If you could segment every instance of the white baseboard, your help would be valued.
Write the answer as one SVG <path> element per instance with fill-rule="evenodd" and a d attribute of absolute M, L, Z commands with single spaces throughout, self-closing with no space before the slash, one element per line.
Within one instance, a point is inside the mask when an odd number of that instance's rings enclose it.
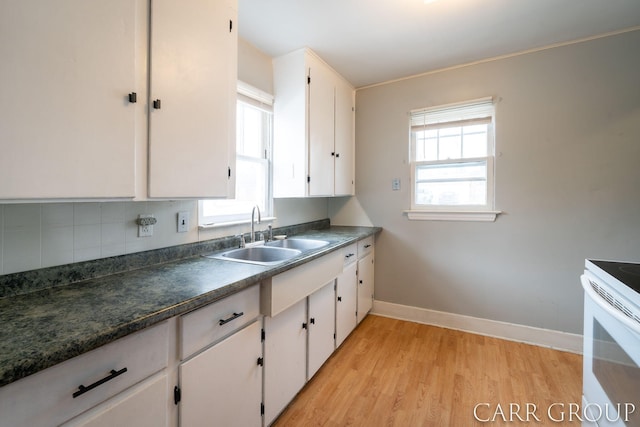
<path fill-rule="evenodd" d="M 582 335 L 492 320 L 403 305 L 375 300 L 371 314 L 452 329 L 509 340 L 531 344 L 579 354 L 582 354 L 583 339 Z"/>

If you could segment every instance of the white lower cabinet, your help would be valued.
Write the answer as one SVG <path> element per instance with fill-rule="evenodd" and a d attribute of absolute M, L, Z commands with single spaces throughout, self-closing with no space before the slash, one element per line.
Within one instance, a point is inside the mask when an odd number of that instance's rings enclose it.
<path fill-rule="evenodd" d="M 62 425 L 62 427 L 102 427 L 125 426 L 148 427 L 167 427 L 167 419 L 166 402 L 168 398 L 168 390 L 167 375 L 162 373 L 122 393 L 94 409 Z"/>
<path fill-rule="evenodd" d="M 333 280 L 325 286 L 308 297 L 308 363 L 307 380 L 311 379 L 329 357 L 335 349 L 335 281 Z"/>
<path fill-rule="evenodd" d="M 317 259 L 305 265 L 280 274 L 263 283 L 261 287 L 261 306 L 264 317 L 264 425 L 269 426 L 294 398 L 308 380 L 312 378 L 331 355 L 372 308 L 373 300 L 373 235 L 344 248 L 341 252 L 337 251 Z"/>
<path fill-rule="evenodd" d="M 83 418 L 75 420 L 73 425 L 85 425 L 83 419 L 91 426 L 112 425 L 124 425 L 111 421 L 130 416 L 142 422 L 128 425 L 150 425 L 143 423 L 159 420 L 158 426 L 162 426 L 162 420 L 166 418 L 166 403 L 159 385 L 150 386 L 152 390 L 137 387 L 147 380 L 163 374 L 168 363 L 168 321 L 135 333 L 0 388 L 0 427 L 49 427 L 58 426 L 81 414 Z M 146 413 L 148 407 L 138 407 L 136 402 L 149 402 L 152 408 L 165 413 L 157 418 L 152 414 Z M 94 422 L 83 417 L 89 410 L 98 418 Z M 165 386 L 164 395 L 169 392 Z M 100 414 L 93 413 L 97 408 Z"/>
<path fill-rule="evenodd" d="M 340 346 L 346 338 L 355 328 L 357 324 L 357 319 L 356 315 L 357 307 L 357 292 L 358 288 L 357 275 L 357 263 L 355 258 L 353 261 L 344 267 L 342 273 L 337 277 L 336 284 L 336 347 Z"/>
<path fill-rule="evenodd" d="M 358 261 L 358 285 L 357 322 L 360 323 L 372 308 L 373 304 L 374 290 L 374 255 L 372 251 Z"/>
<path fill-rule="evenodd" d="M 318 370 L 335 350 L 335 283 L 333 279 L 321 288 L 274 317 L 265 317 L 265 368 L 264 385 L 265 425 L 270 425 L 296 395 L 305 384 Z"/>
<path fill-rule="evenodd" d="M 265 425 L 269 425 L 296 395 L 306 382 L 307 318 L 307 300 L 303 299 L 274 317 L 265 317 L 264 322 L 265 335 L 264 350 L 264 402 L 265 412 L 264 417 Z"/>
<path fill-rule="evenodd" d="M 248 326 L 185 362 L 181 364 L 179 369 L 181 396 L 179 415 L 181 427 L 197 427 L 212 426 L 229 427 L 236 426 L 240 427 L 261 426 L 262 371 L 262 350 L 260 321 L 255 321 Z"/>

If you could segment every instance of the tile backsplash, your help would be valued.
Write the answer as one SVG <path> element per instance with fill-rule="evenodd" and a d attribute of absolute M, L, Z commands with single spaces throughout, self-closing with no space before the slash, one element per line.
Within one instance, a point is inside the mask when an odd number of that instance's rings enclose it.
<path fill-rule="evenodd" d="M 7 274 L 47 267 L 137 252 L 198 241 L 197 214 L 197 200 L 184 201 L 102 202 L 63 203 L 33 203 L 0 205 L 0 274 Z M 140 214 L 153 214 L 157 220 L 152 237 L 138 237 L 138 227 L 135 221 Z M 187 233 L 177 233 L 177 215 L 178 211 L 188 211 L 190 215 L 190 226 Z"/>

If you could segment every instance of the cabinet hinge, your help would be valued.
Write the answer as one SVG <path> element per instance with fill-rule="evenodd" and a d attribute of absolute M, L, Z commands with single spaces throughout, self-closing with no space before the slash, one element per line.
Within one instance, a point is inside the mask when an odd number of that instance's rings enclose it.
<path fill-rule="evenodd" d="M 260 408 L 260 412 L 261 416 L 263 416 L 265 412 L 264 404 L 262 403 L 261 402 Z"/>
<path fill-rule="evenodd" d="M 229 32 L 232 32 L 233 25 L 233 21 L 231 19 L 229 22 Z"/>
<path fill-rule="evenodd" d="M 228 167 L 228 177 L 230 180 L 231 176 L 231 169 L 232 168 Z"/>
<path fill-rule="evenodd" d="M 265 340 L 266 334 L 264 329 L 261 329 L 261 341 L 264 342 Z"/>
<path fill-rule="evenodd" d="M 174 403 L 177 405 L 181 400 L 181 389 L 177 386 L 175 386 L 174 389 Z"/>
<path fill-rule="evenodd" d="M 307 81 L 308 84 L 310 84 L 311 80 L 311 78 L 312 77 L 308 76 Z"/>
<path fill-rule="evenodd" d="M 310 176 L 307 176 L 307 182 L 310 183 Z"/>
<path fill-rule="evenodd" d="M 336 333 L 334 333 L 333 335 L 334 341 L 336 338 Z"/>

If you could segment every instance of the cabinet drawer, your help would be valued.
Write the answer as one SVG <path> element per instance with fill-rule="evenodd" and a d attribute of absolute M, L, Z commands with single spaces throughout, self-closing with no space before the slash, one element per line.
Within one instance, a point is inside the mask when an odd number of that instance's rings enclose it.
<path fill-rule="evenodd" d="M 187 314 L 181 317 L 180 326 L 180 358 L 184 359 L 217 341 L 225 337 L 259 317 L 259 296 L 260 288 L 258 284 L 247 289 Z"/>
<path fill-rule="evenodd" d="M 0 389 L 0 426 L 32 427 L 58 425 L 115 395 L 166 367 L 168 359 L 168 323 L 165 322 L 123 338 L 8 385 Z M 106 379 L 107 380 L 94 388 L 90 386 Z M 80 385 L 89 389 L 80 394 Z M 122 373 L 116 375 L 111 372 Z"/>
<path fill-rule="evenodd" d="M 346 266 L 357 260 L 358 256 L 357 257 L 358 250 L 357 243 L 354 243 L 342 249 L 343 257 L 343 265 Z"/>
<path fill-rule="evenodd" d="M 373 249 L 374 245 L 374 236 L 370 236 L 364 239 L 363 239 L 358 242 L 358 258 L 362 258 L 363 257 L 370 253 Z"/>

